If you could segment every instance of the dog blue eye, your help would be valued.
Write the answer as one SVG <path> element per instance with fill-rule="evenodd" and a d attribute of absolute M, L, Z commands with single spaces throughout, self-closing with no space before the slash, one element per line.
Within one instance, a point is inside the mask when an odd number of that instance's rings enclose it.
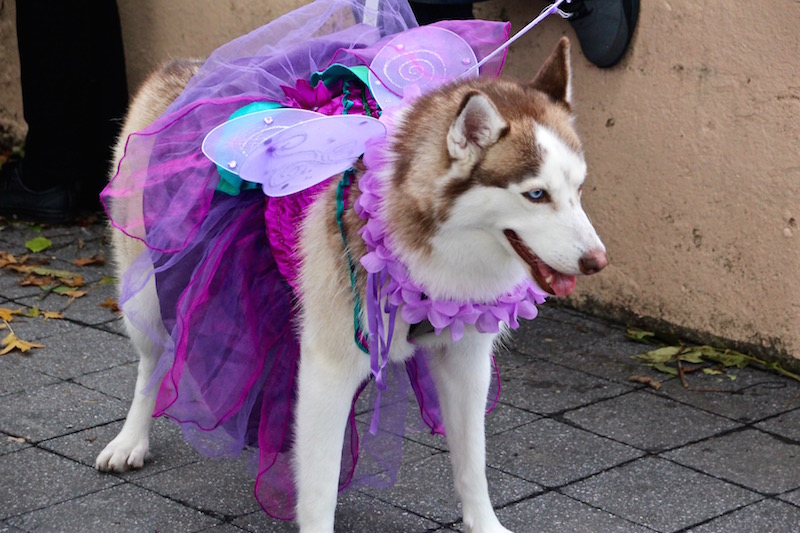
<path fill-rule="evenodd" d="M 547 192 L 542 189 L 535 189 L 522 194 L 530 200 L 537 202 L 541 202 L 547 200 Z"/>

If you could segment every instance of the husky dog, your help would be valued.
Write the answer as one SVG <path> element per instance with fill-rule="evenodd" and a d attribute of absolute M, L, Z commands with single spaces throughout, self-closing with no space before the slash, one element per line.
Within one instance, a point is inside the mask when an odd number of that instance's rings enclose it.
<path fill-rule="evenodd" d="M 420 96 L 399 114 L 388 142 L 393 156 L 383 177 L 387 184 L 385 221 L 411 278 L 437 297 L 490 302 L 529 278 L 551 295 L 564 296 L 573 290 L 577 274 L 595 274 L 607 265 L 605 248 L 581 206 L 581 193 L 587 166 L 571 115 L 571 78 L 568 40 L 563 37 L 532 81 L 522 84 L 510 81 L 480 79 L 456 82 Z M 344 428 L 355 391 L 370 374 L 370 360 L 353 345 L 353 294 L 341 236 L 334 220 L 336 179 L 332 186 L 312 205 L 301 230 L 300 313 L 299 331 L 301 352 L 298 378 L 295 439 L 295 483 L 297 490 L 297 520 L 302 532 L 333 532 Z M 460 341 L 452 342 L 449 335 L 425 334 L 412 342 L 427 346 L 434 359 L 430 363 L 443 413 L 457 493 L 462 503 L 465 529 L 473 533 L 508 532 L 497 520 L 489 497 L 485 472 L 484 412 L 490 381 L 490 353 L 497 337 L 467 326 Z M 135 395 L 123 429 L 98 456 L 96 465 L 99 470 L 116 471 L 142 467 L 148 453 L 154 399 L 147 388 L 155 368 L 152 343 L 128 324 L 132 340 L 141 357 Z M 175 64 L 151 78 L 133 102 L 116 156 L 121 156 L 127 134 L 149 125 L 179 93 L 198 65 Z M 115 231 L 113 242 L 118 266 L 122 272 L 142 250 L 142 244 Z M 415 351 L 408 339 L 409 325 L 398 316 L 389 359 L 401 362 Z M 345 214 L 344 224 L 355 264 L 367 252 L 358 232 L 365 222 L 351 211 Z M 160 324 L 158 296 L 153 283 L 128 305 L 149 316 L 153 326 Z M 359 264 L 358 285 L 364 298 L 364 273 Z M 141 210 L 141 205 L 121 205 L 113 209 Z"/>

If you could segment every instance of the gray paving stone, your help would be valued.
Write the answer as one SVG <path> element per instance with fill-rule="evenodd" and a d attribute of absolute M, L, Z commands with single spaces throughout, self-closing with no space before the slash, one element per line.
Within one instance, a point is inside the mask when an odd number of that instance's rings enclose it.
<path fill-rule="evenodd" d="M 597 320 L 593 320 L 572 310 L 550 304 L 546 304 L 539 307 L 539 316 L 531 321 L 521 321 L 519 329 L 512 335 L 510 340 L 507 344 L 510 349 L 526 355 L 540 357 L 558 357 L 574 351 L 583 350 L 609 335 L 616 335 L 619 329 Z"/>
<path fill-rule="evenodd" d="M 784 437 L 790 439 L 800 442 L 800 408 L 770 419 L 755 425 L 759 428 Z"/>
<path fill-rule="evenodd" d="M 233 461 L 216 461 L 206 458 L 205 460 L 132 481 L 136 484 L 196 509 L 231 516 L 245 515 L 261 509 L 254 496 L 255 479 L 247 471 L 243 460 Z"/>
<path fill-rule="evenodd" d="M 557 487 L 585 477 L 641 456 L 642 452 L 630 447 L 550 419 L 542 419 L 488 439 L 487 444 L 487 464 L 502 471 L 507 472 L 547 487 Z"/>
<path fill-rule="evenodd" d="M 29 448 L 14 453 L 5 455 L 0 462 L 0 519 L 4 519 L 31 511 L 47 507 L 65 501 L 101 490 L 120 483 L 118 479 L 107 476 L 101 476 L 93 469 L 35 448 Z"/>
<path fill-rule="evenodd" d="M 750 505 L 697 527 L 688 531 L 692 533 L 719 533 L 742 532 L 773 533 L 785 533 L 798 531 L 800 527 L 800 508 L 775 500 L 768 499 Z"/>
<path fill-rule="evenodd" d="M 409 533 L 439 531 L 440 525 L 436 523 L 394 506 L 361 492 L 351 490 L 339 495 L 337 506 L 335 528 L 337 533 L 361 533 L 367 531 L 372 531 L 384 533 Z M 264 512 L 256 512 L 234 520 L 232 524 L 254 533 L 283 533 L 296 532 L 297 528 L 292 522 L 271 520 Z"/>
<path fill-rule="evenodd" d="M 31 351 L 24 353 L 13 352 L 0 357 L 0 397 L 9 394 L 27 389 L 31 389 L 55 383 L 60 380 L 42 373 L 37 370 L 33 369 L 29 359 L 35 355 L 36 351 Z M 0 337 L 4 337 L 4 331 L 0 329 Z"/>
<path fill-rule="evenodd" d="M 150 476 L 168 470 L 196 462 L 205 458 L 188 445 L 183 438 L 178 425 L 163 418 L 155 419 L 150 439 L 150 455 L 142 469 L 115 474 L 127 480 L 132 480 Z M 120 421 L 69 434 L 65 436 L 41 442 L 39 446 L 43 449 L 49 450 L 79 462 L 87 466 L 94 467 L 96 457 L 121 429 L 124 422 Z"/>
<path fill-rule="evenodd" d="M 453 477 L 448 454 L 440 454 L 427 459 L 403 466 L 399 473 L 397 481 L 393 487 L 386 489 L 364 487 L 361 491 L 383 501 L 390 502 L 396 506 L 442 524 L 450 523 L 460 519 L 459 508 L 453 485 Z M 488 467 L 487 474 L 490 495 L 495 506 L 500 506 L 540 492 L 541 488 L 537 485 Z"/>
<path fill-rule="evenodd" d="M 754 429 L 745 429 L 662 454 L 666 458 L 696 469 L 718 478 L 734 482 L 764 494 L 776 494 L 786 492 L 800 487 L 800 443 L 792 444 L 773 436 Z"/>
<path fill-rule="evenodd" d="M 49 325 L 47 327 L 57 327 L 59 332 L 37 340 L 45 346 L 30 352 L 30 357 L 22 359 L 20 364 L 29 368 L 60 379 L 71 379 L 85 374 L 107 369 L 135 361 L 136 355 L 128 340 L 120 336 L 97 329 L 84 327 L 61 320 L 50 320 L 50 322 L 64 323 L 57 326 Z M 29 339 L 20 333 L 21 338 Z"/>
<path fill-rule="evenodd" d="M 661 459 L 648 457 L 618 468 L 613 469 L 562 489 L 565 494 L 632 522 L 649 527 L 661 532 L 673 532 L 710 519 L 759 499 L 757 494 Z"/>
<path fill-rule="evenodd" d="M 646 533 L 652 530 L 597 509 L 556 492 L 551 492 L 504 508 L 498 512 L 498 517 L 503 525 L 510 530 L 519 532 L 536 531 L 555 533 L 592 533 Z"/>
<path fill-rule="evenodd" d="M 624 384 L 631 385 L 630 376 L 635 375 L 646 375 L 660 382 L 672 378 L 656 371 L 634 360 L 631 356 L 645 352 L 653 347 L 626 339 L 624 331 L 620 328 L 588 345 L 564 354 L 552 354 L 546 353 L 542 357 L 551 362 L 560 364 L 576 370 Z"/>
<path fill-rule="evenodd" d="M 119 301 L 116 287 L 112 284 L 101 285 L 93 282 L 80 289 L 88 294 L 74 300 L 65 308 L 67 302 L 61 302 L 55 301 L 51 302 L 55 307 L 51 310 L 61 311 L 65 318 L 85 324 L 93 325 L 100 324 L 119 317 L 119 314 L 106 307 L 100 307 L 105 303 L 107 298 L 115 302 Z M 29 300 L 17 300 L 27 304 Z M 44 310 L 46 305 L 41 306 Z"/>
<path fill-rule="evenodd" d="M 74 381 L 86 387 L 119 399 L 127 403 L 131 402 L 133 397 L 138 368 L 138 362 L 134 361 L 104 370 L 86 374 L 76 377 Z"/>
<path fill-rule="evenodd" d="M 698 390 L 685 389 L 677 378 L 664 384 L 659 393 L 665 396 L 740 422 L 754 422 L 795 408 L 800 407 L 800 383 L 773 373 L 751 368 L 728 370 L 729 374 L 736 377 L 734 381 L 725 375 L 719 376 L 706 375 L 699 372 L 689 375 L 687 379 L 691 387 Z M 715 392 L 701 392 L 703 390 Z"/>
<path fill-rule="evenodd" d="M 23 437 L 32 442 L 38 442 L 124 418 L 128 407 L 121 401 L 72 383 L 65 382 L 57 384 L 12 394 L 5 396 L 0 404 L 0 430 L 12 435 Z"/>
<path fill-rule="evenodd" d="M 231 524 L 236 527 L 252 533 L 297 533 L 299 528 L 291 521 L 276 520 L 270 517 L 261 510 L 257 511 L 235 519 Z"/>
<path fill-rule="evenodd" d="M 41 316 L 35 318 L 31 318 L 24 316 L 15 316 L 10 325 L 16 335 L 20 338 L 29 341 L 36 341 L 43 344 L 42 340 L 63 336 L 69 334 L 75 334 L 81 332 L 81 327 L 67 320 L 53 319 L 46 320 Z M 15 311 L 19 310 L 26 313 L 39 302 L 35 299 L 30 299 L 33 305 L 26 305 L 17 301 L 12 304 L 5 305 L 5 307 Z M 32 356 L 44 350 L 40 348 L 26 353 Z"/>
<path fill-rule="evenodd" d="M 42 294 L 42 290 L 38 287 L 32 286 L 20 286 L 19 281 L 23 277 L 15 272 L 6 269 L 0 270 L 0 293 L 8 300 L 12 300 L 16 298 L 23 298 L 27 297 L 38 296 Z M 6 302 L 3 307 L 11 307 Z"/>
<path fill-rule="evenodd" d="M 665 450 L 704 438 L 735 427 L 739 424 L 730 420 L 695 409 L 651 393 L 647 391 L 641 390 L 616 398 L 588 406 L 564 415 L 566 419 L 587 430 L 639 448 L 654 452 Z"/>
<path fill-rule="evenodd" d="M 502 401 L 509 405 L 542 414 L 554 413 L 590 404 L 599 400 L 617 396 L 634 389 L 632 387 L 593 376 L 544 361 L 538 361 L 527 366 L 516 368 L 505 373 L 503 377 Z"/>
<path fill-rule="evenodd" d="M 241 533 L 245 530 L 229 523 L 223 523 L 206 529 L 200 530 L 204 533 Z M 281 530 L 276 530 L 275 533 L 281 533 Z"/>
<path fill-rule="evenodd" d="M 356 473 L 356 480 L 369 477 L 373 478 L 388 479 L 386 472 L 388 467 L 383 457 L 373 457 L 372 453 L 376 451 L 395 450 L 397 436 L 379 429 L 378 439 L 367 443 L 368 439 L 373 439 L 372 435 L 368 434 L 368 423 L 357 419 L 356 423 L 358 428 L 360 440 L 360 450 Z M 442 452 L 437 448 L 408 439 L 403 438 L 400 443 L 402 447 L 401 464 L 413 463 Z M 380 439 L 382 435 L 389 435 L 389 440 Z"/>
<path fill-rule="evenodd" d="M 128 484 L 123 484 L 16 517 L 9 520 L 10 523 L 25 530 L 41 532 L 61 532 L 68 531 L 92 533 L 144 531 L 177 532 L 199 531 L 220 523 L 220 521 L 162 497 L 150 491 Z"/>
<path fill-rule="evenodd" d="M 337 506 L 336 525 L 336 531 L 356 533 L 368 530 L 389 533 L 404 533 L 425 532 L 437 529 L 440 525 L 431 521 L 360 492 L 352 491 L 341 497 Z"/>
<path fill-rule="evenodd" d="M 485 423 L 485 433 L 487 438 L 492 436 L 526 424 L 541 418 L 540 416 L 502 403 L 498 403 L 494 410 L 486 416 Z M 437 434 L 432 434 L 429 430 L 406 433 L 406 438 L 444 451 L 448 450 L 446 440 L 444 436 Z M 501 392 L 501 402 L 503 397 Z"/>
<path fill-rule="evenodd" d="M 0 521 L 0 533 L 23 533 L 23 530 L 19 529 L 8 523 L 4 521 Z"/>

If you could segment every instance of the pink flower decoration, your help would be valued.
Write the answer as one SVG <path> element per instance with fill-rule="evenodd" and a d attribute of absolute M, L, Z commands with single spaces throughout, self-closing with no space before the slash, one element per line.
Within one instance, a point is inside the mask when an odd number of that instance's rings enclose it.
<path fill-rule="evenodd" d="M 331 91 L 320 80 L 315 86 L 311 86 L 309 81 L 301 78 L 297 80 L 295 87 L 281 86 L 286 98 L 282 105 L 289 107 L 316 111 L 326 115 L 338 115 L 342 114 L 343 105 L 340 100 L 336 101 L 332 100 L 334 94 L 341 94 L 341 87 L 335 87 Z"/>

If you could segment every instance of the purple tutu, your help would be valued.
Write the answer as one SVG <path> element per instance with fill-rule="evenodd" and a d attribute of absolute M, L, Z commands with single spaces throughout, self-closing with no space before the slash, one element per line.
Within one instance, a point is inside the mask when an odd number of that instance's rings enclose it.
<path fill-rule="evenodd" d="M 367 12 L 357 0 L 317 0 L 216 50 L 178 98 L 154 124 L 129 137 L 115 176 L 101 196 L 109 214 L 114 201 L 141 201 L 142 215 L 111 221 L 116 228 L 146 243 L 147 249 L 122 276 L 120 304 L 133 325 L 148 334 L 161 352 L 157 374 L 158 397 L 154 416 L 166 415 L 181 424 L 186 440 L 207 456 L 232 458 L 250 452 L 257 461 L 256 497 L 267 514 L 288 520 L 294 516 L 294 491 L 291 468 L 294 405 L 299 347 L 295 321 L 297 301 L 295 290 L 297 230 L 306 210 L 321 189 L 332 186 L 331 180 L 285 198 L 268 198 L 259 190 L 244 190 L 234 195 L 219 192 L 220 171 L 200 150 L 205 135 L 244 106 L 256 102 L 277 102 L 291 106 L 303 106 L 303 90 L 311 76 L 335 63 L 350 66 L 368 66 L 378 50 L 396 34 L 417 25 L 405 0 L 382 1 L 379 12 Z M 391 482 L 396 472 L 405 420 L 405 400 L 407 373 L 421 406 L 424 420 L 435 430 L 441 431 L 438 403 L 422 356 L 387 374 L 393 401 L 384 396 L 379 433 L 359 438 L 353 409 L 343 449 L 340 490 L 360 478 Z M 508 38 L 508 23 L 477 21 L 452 21 L 436 24 L 460 35 L 473 49 L 480 60 Z M 167 337 L 126 305 L 146 284 L 154 275 Z M 483 76 L 499 75 L 504 54 L 482 67 Z M 356 474 L 360 446 L 373 453 L 363 454 Z M 341 112 L 334 104 L 325 113 Z M 360 22 L 364 20 L 376 20 L 376 26 Z M 334 88 L 330 98 L 341 97 Z"/>

